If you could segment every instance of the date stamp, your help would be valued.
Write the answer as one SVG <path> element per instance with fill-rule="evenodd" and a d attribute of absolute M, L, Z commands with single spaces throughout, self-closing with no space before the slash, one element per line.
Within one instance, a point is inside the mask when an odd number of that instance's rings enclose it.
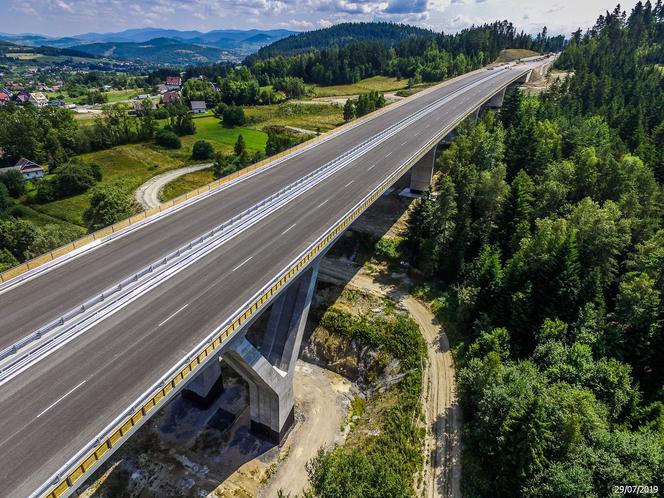
<path fill-rule="evenodd" d="M 637 495 L 651 494 L 656 495 L 659 491 L 658 485 L 613 485 L 613 493 L 621 495 L 626 495 L 639 494 Z"/>

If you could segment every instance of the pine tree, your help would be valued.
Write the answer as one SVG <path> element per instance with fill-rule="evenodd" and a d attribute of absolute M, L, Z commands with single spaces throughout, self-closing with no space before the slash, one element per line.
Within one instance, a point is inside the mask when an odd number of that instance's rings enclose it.
<path fill-rule="evenodd" d="M 241 156 L 245 153 L 246 149 L 246 146 L 244 138 L 242 134 L 240 134 L 237 139 L 234 146 L 234 151 L 236 156 Z"/>

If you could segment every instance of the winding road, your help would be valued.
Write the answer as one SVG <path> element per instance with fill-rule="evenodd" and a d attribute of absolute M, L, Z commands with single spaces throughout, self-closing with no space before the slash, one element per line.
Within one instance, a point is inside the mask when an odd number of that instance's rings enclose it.
<path fill-rule="evenodd" d="M 135 192 L 135 200 L 145 209 L 149 209 L 157 207 L 162 203 L 159 198 L 162 190 L 167 184 L 184 175 L 211 167 L 213 163 L 205 163 L 181 168 L 163 173 L 152 178 L 139 187 Z"/>

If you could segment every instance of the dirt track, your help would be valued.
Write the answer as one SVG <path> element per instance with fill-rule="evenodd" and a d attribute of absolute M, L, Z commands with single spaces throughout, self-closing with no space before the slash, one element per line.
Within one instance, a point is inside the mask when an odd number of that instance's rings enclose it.
<path fill-rule="evenodd" d="M 387 296 L 401 303 L 420 327 L 427 345 L 429 363 L 426 376 L 427 380 L 424 408 L 428 427 L 432 430 L 427 432 L 426 451 L 429 456 L 425 466 L 425 497 L 430 498 L 461 498 L 460 482 L 461 478 L 461 412 L 456 396 L 455 369 L 452 355 L 447 338 L 436 318 L 427 307 L 394 284 L 383 284 L 350 263 L 343 260 L 324 259 L 321 269 L 320 279 L 338 280 L 351 279 L 349 285 L 368 292 L 382 296 Z"/>

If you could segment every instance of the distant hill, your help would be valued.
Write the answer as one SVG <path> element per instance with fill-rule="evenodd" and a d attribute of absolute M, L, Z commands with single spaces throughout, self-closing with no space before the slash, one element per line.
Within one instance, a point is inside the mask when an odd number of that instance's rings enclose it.
<path fill-rule="evenodd" d="M 0 57 L 10 57 L 14 54 L 35 54 L 54 57 L 62 56 L 67 57 L 78 57 L 85 58 L 96 57 L 78 50 L 69 48 L 65 49 L 48 46 L 29 46 L 3 40 L 0 40 Z"/>
<path fill-rule="evenodd" d="M 409 25 L 381 22 L 373 23 L 344 23 L 335 25 L 328 28 L 296 34 L 280 40 L 260 49 L 252 58 L 266 58 L 278 55 L 289 55 L 322 49 L 343 47 L 355 42 L 378 42 L 387 46 L 392 46 L 410 37 L 436 37 L 436 32 Z"/>
<path fill-rule="evenodd" d="M 140 61 L 144 63 L 166 65 L 183 65 L 207 63 L 213 63 L 225 60 L 232 60 L 233 56 L 228 52 L 218 47 L 188 43 L 170 38 L 156 38 L 147 41 L 138 43 L 130 42 L 118 42 L 92 43 L 74 46 L 73 49 L 91 55 Z"/>
<path fill-rule="evenodd" d="M 98 56 L 112 56 L 118 58 L 135 60 L 150 64 L 163 64 L 182 65 L 208 63 L 223 60 L 239 60 L 267 45 L 296 33 L 285 29 L 262 30 L 256 29 L 247 30 L 231 29 L 206 32 L 151 28 L 142 28 L 113 33 L 85 33 L 80 35 L 58 38 L 29 33 L 19 34 L 0 33 L 0 40 L 32 47 L 46 46 L 64 49 L 71 48 L 77 51 Z"/>

